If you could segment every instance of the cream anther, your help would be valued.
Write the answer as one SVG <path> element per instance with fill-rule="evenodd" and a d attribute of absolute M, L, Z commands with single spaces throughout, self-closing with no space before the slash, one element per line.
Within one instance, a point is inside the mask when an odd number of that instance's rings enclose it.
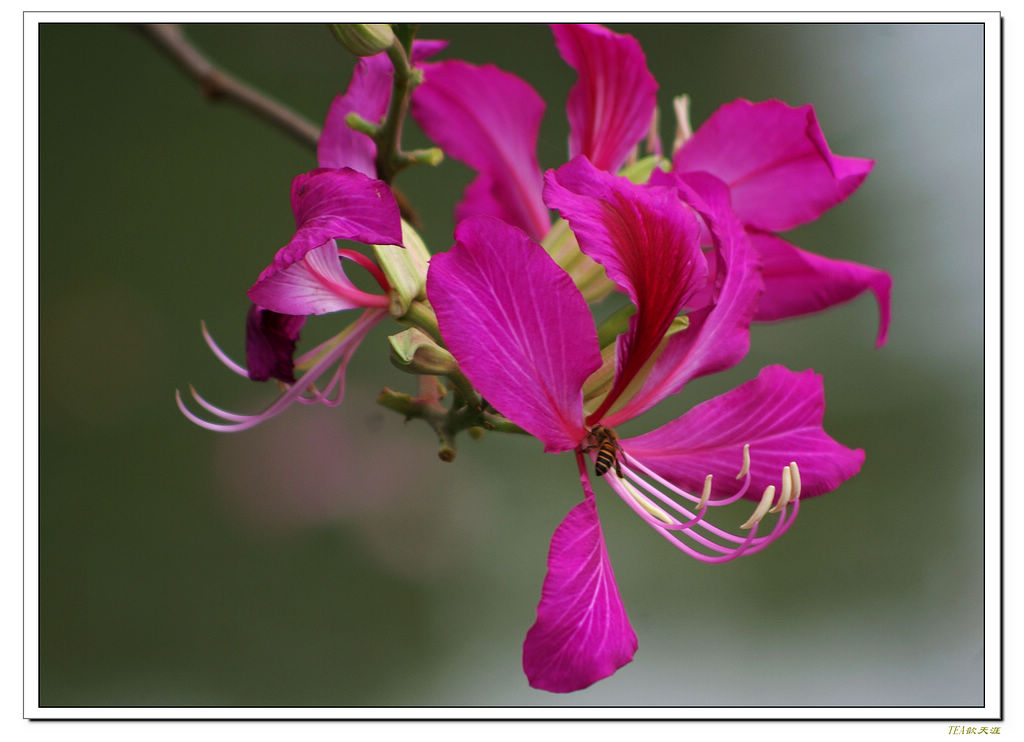
<path fill-rule="evenodd" d="M 704 507 L 708 500 L 709 500 L 712 488 L 712 476 L 710 473 L 706 478 L 704 484 L 701 498 L 695 509 L 699 511 Z"/>
<path fill-rule="evenodd" d="M 782 472 L 782 488 L 778 503 L 768 512 L 775 513 L 780 512 L 790 500 L 793 492 L 793 483 L 791 470 L 789 466 L 785 466 Z"/>
<path fill-rule="evenodd" d="M 637 490 L 633 485 L 624 479 L 618 479 L 618 481 L 627 491 L 634 500 L 646 511 L 659 520 L 667 524 L 672 524 L 674 519 L 644 495 Z"/>
<path fill-rule="evenodd" d="M 768 512 L 774 498 L 776 490 L 775 485 L 769 485 L 764 492 L 761 500 L 753 513 L 750 517 L 740 528 L 746 530 L 750 528 L 761 520 Z"/>
<path fill-rule="evenodd" d="M 742 467 L 739 473 L 736 477 L 736 479 L 741 479 L 749 472 L 750 463 L 749 444 L 745 444 L 743 451 L 743 462 Z"/>
<path fill-rule="evenodd" d="M 792 501 L 796 501 L 800 497 L 801 491 L 801 481 L 799 471 L 795 461 L 789 464 L 789 468 L 791 472 L 793 487 Z"/>

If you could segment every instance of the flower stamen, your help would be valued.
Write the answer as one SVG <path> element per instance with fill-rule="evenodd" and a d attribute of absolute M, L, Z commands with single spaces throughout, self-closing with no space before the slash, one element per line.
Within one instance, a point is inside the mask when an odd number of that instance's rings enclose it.
<path fill-rule="evenodd" d="M 782 472 L 782 488 L 778 502 L 769 512 L 774 514 L 780 511 L 791 499 L 793 490 L 793 481 L 790 466 L 787 465 Z"/>
<path fill-rule="evenodd" d="M 183 415 L 195 424 L 207 429 L 220 432 L 234 432 L 248 429 L 280 413 L 296 401 L 308 403 L 318 401 L 332 407 L 340 403 L 344 389 L 344 371 L 355 349 L 373 326 L 386 315 L 386 310 L 376 309 L 367 309 L 345 334 L 344 340 L 323 354 L 295 384 L 287 385 L 283 394 L 262 412 L 254 415 L 242 415 L 224 410 L 207 401 L 190 385 L 190 392 L 194 400 L 204 409 L 225 422 L 211 422 L 200 417 L 186 407 L 179 391 L 175 391 L 176 404 Z M 331 371 L 331 379 L 323 391 L 317 390 L 316 381 Z M 334 397 L 328 396 L 336 384 L 338 389 Z"/>
<path fill-rule="evenodd" d="M 640 506 L 649 513 L 666 525 L 671 525 L 678 522 L 634 487 L 626 480 L 619 478 L 621 485 Z M 609 473 L 609 477 L 617 476 L 613 473 Z"/>
<path fill-rule="evenodd" d="M 735 502 L 747 492 L 751 481 L 749 445 L 744 447 L 744 461 L 741 473 L 745 480 L 738 493 L 722 499 L 711 499 L 713 475 L 706 476 L 700 497 L 679 488 L 655 473 L 624 451 L 620 455 L 624 479 L 610 474 L 604 478 L 629 507 L 679 550 L 696 559 L 710 563 L 721 563 L 762 550 L 792 527 L 798 512 L 799 476 L 793 463 L 784 467 L 782 474 L 782 489 L 776 508 L 772 506 L 777 491 L 775 485 L 768 485 L 752 515 L 740 528 L 749 532 L 740 537 L 708 522 L 705 517 L 709 507 L 718 507 Z M 778 515 L 775 524 L 767 535 L 757 536 L 759 525 L 769 513 Z M 694 514 L 677 502 L 674 496 L 695 502 L 698 512 Z M 678 513 L 677 517 L 653 502 L 651 496 Z"/>
<path fill-rule="evenodd" d="M 702 493 L 701 499 L 697 506 L 697 510 L 703 509 L 705 507 L 709 500 L 712 488 L 712 474 L 708 474 L 705 480 L 704 487 Z"/>
<path fill-rule="evenodd" d="M 373 260 L 359 252 L 351 249 L 338 247 L 337 250 L 339 257 L 346 258 L 355 262 L 368 271 L 374 278 L 386 294 L 391 290 L 390 284 L 381 268 Z"/>
<path fill-rule="evenodd" d="M 748 530 L 754 525 L 760 522 L 768 512 L 774 499 L 776 489 L 774 485 L 770 485 L 765 488 L 761 500 L 748 520 L 739 527 L 743 530 Z"/>
<path fill-rule="evenodd" d="M 736 479 L 744 478 L 749 472 L 750 466 L 750 461 L 749 444 L 745 444 L 743 450 L 743 463 L 740 472 L 737 474 Z"/>
<path fill-rule="evenodd" d="M 214 340 L 209 332 L 205 321 L 201 321 L 201 332 L 206 343 L 214 354 L 228 369 L 241 376 L 249 379 L 249 374 L 248 370 L 232 360 L 219 346 Z"/>

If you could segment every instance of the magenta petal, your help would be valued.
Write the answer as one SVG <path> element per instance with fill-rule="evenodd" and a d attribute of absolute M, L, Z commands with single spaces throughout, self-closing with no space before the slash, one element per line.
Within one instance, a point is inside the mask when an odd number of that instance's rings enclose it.
<path fill-rule="evenodd" d="M 674 156 L 674 167 L 678 172 L 705 171 L 724 181 L 730 187 L 733 208 L 742 222 L 765 231 L 784 231 L 815 219 L 823 212 L 847 198 L 862 182 L 873 167 L 873 160 L 832 155 L 822 133 L 812 106 L 791 107 L 777 100 L 754 103 L 742 99 L 720 107 Z"/>
<path fill-rule="evenodd" d="M 375 161 L 376 149 L 374 142 L 369 137 L 350 128 L 345 121 L 347 114 L 355 112 L 366 120 L 376 124 L 383 118 L 390 100 L 392 89 L 393 67 L 386 53 L 358 59 L 349 86 L 345 92 L 335 97 L 329 108 L 317 149 L 318 165 L 323 168 L 351 168 L 370 177 L 377 177 Z M 413 49 L 413 61 L 417 62 L 430 56 L 445 47 L 447 42 L 435 41 L 415 41 Z"/>
<path fill-rule="evenodd" d="M 546 173 L 545 201 L 566 219 L 578 240 L 582 251 L 604 267 L 608 275 L 634 302 L 638 311 L 630 320 L 629 331 L 619 340 L 619 364 L 614 385 L 605 401 L 608 407 L 637 373 L 658 346 L 672 322 L 691 296 L 706 284 L 707 264 L 700 247 L 700 225 L 691 212 L 680 202 L 675 188 L 641 186 L 597 169 L 584 157 L 578 157 L 557 170 Z"/>
<path fill-rule="evenodd" d="M 273 377 L 289 384 L 295 382 L 293 355 L 306 317 L 277 313 L 253 304 L 247 316 L 246 329 L 246 363 L 251 380 L 264 381 Z"/>
<path fill-rule="evenodd" d="M 577 71 L 579 78 L 569 93 L 567 107 L 570 129 L 570 159 L 583 154 L 599 169 L 614 172 L 621 167 L 630 151 L 647 134 L 656 104 L 657 83 L 647 68 L 644 54 L 639 43 L 632 36 L 617 34 L 599 25 L 551 25 L 557 48 L 565 61 Z"/>
<path fill-rule="evenodd" d="M 710 303 L 688 313 L 689 327 L 671 337 L 657 358 L 645 382 L 624 407 L 606 418 L 605 424 L 617 425 L 645 411 L 667 396 L 678 392 L 691 379 L 730 368 L 741 360 L 749 349 L 749 329 L 762 288 L 756 256 L 742 227 L 729 207 L 728 191 L 720 181 L 708 174 L 666 174 L 656 171 L 651 183 L 675 183 L 679 198 L 701 215 L 709 226 L 715 248 L 711 255 L 714 259 L 715 270 L 710 291 L 702 291 L 700 295 Z"/>
<path fill-rule="evenodd" d="M 869 290 L 874 294 L 879 308 L 879 325 L 875 347 L 881 347 L 886 342 L 890 318 L 890 299 L 892 280 L 889 274 L 879 269 L 854 263 L 826 258 L 800 249 L 773 235 L 753 232 L 749 235 L 754 248 L 760 253 L 765 291 L 761 298 L 755 321 L 772 321 L 815 312 L 850 300 Z"/>
<path fill-rule="evenodd" d="M 548 556 L 548 570 L 543 586 L 536 621 L 527 633 L 523 650 L 523 666 L 531 687 L 554 692 L 570 692 L 582 689 L 610 675 L 632 660 L 638 645 L 636 636 L 630 625 L 617 588 L 605 545 L 594 498 L 590 496 L 570 510 L 553 535 Z"/>
<path fill-rule="evenodd" d="M 401 244 L 401 226 L 398 206 L 387 185 L 350 169 L 335 170 L 319 169 L 298 176 L 293 180 L 291 198 L 298 228 L 289 243 L 280 249 L 269 266 L 263 270 L 249 293 L 249 298 L 255 303 L 283 314 L 308 314 L 369 305 L 352 295 L 346 296 L 347 287 L 351 286 L 338 264 L 337 253 L 329 257 L 335 239 L 347 239 L 372 244 Z M 334 293 L 349 303 L 335 307 L 332 300 L 314 310 L 301 308 L 309 301 L 319 302 L 327 297 L 325 293 Z M 318 290 L 315 283 L 322 275 L 328 282 Z M 326 248 L 316 255 L 306 256 L 318 248 Z"/>
<path fill-rule="evenodd" d="M 265 270 L 259 279 L 248 291 L 248 296 L 253 302 L 283 314 L 296 315 L 316 315 L 360 307 L 386 307 L 389 299 L 385 296 L 365 293 L 354 286 L 343 271 L 335 242 L 331 240 L 318 248 L 308 251 L 301 259 L 275 271 Z"/>
<path fill-rule="evenodd" d="M 298 253 L 318 247 L 329 239 L 348 239 L 370 244 L 401 244 L 401 226 L 398 205 L 387 184 L 349 169 L 318 169 L 298 176 L 292 181 L 291 202 L 298 229 L 286 249 L 298 259 Z"/>
<path fill-rule="evenodd" d="M 458 60 L 423 65 L 424 81 L 413 91 L 410 112 L 425 133 L 450 156 L 467 164 L 479 174 L 456 211 L 459 219 L 474 215 L 494 216 L 522 229 L 536 240 L 543 239 L 550 227 L 550 217 L 541 199 L 542 178 L 536 155 L 536 144 L 544 103 L 537 93 L 523 80 L 492 65 L 475 66 Z"/>
<path fill-rule="evenodd" d="M 456 230 L 456 243 L 450 251 L 431 258 L 427 282 L 427 295 L 436 313 L 442 337 L 470 381 L 499 412 L 544 442 L 548 453 L 573 449 L 586 435 L 582 419 L 582 384 L 601 364 L 595 326 L 586 303 L 567 274 L 555 264 L 541 246 L 529 239 L 525 233 L 495 218 L 479 216 L 462 221 Z"/>
<path fill-rule="evenodd" d="M 780 366 L 764 367 L 757 378 L 697 406 L 679 418 L 649 433 L 620 441 L 628 453 L 665 478 L 690 492 L 699 493 L 708 474 L 713 474 L 713 498 L 737 491 L 736 476 L 741 466 L 743 445 L 750 444 L 751 486 L 746 498 L 758 500 L 767 485 L 780 486 L 782 469 L 792 461 L 797 463 L 802 484 L 802 498 L 832 491 L 859 471 L 864 460 L 864 450 L 847 448 L 829 437 L 822 428 L 825 407 L 822 377 L 809 370 L 797 373 Z"/>

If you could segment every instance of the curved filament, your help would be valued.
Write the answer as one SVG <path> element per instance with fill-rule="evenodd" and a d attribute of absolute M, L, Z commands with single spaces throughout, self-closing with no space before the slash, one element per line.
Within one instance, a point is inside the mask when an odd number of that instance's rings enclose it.
<path fill-rule="evenodd" d="M 745 450 L 743 467 L 740 473 L 745 479 L 738 492 L 722 499 L 709 500 L 710 481 L 706 481 L 703 496 L 692 494 L 673 485 L 624 452 L 619 452 L 623 478 L 611 471 L 603 477 L 626 504 L 670 543 L 688 556 L 707 563 L 722 563 L 762 550 L 782 535 L 793 525 L 799 510 L 799 472 L 794 463 L 784 468 L 781 475 L 782 489 L 775 506 L 771 507 L 776 498 L 774 485 L 767 487 L 758 506 L 744 527 L 749 526 L 747 534 L 737 535 L 709 522 L 706 516 L 708 509 L 734 503 L 748 491 L 751 479 L 748 454 Z M 778 516 L 768 535 L 757 536 L 760 524 L 770 513 Z M 677 498 L 696 503 L 696 512 L 690 512 Z M 648 498 L 648 494 L 680 516 L 671 514 Z"/>
<path fill-rule="evenodd" d="M 186 407 L 179 391 L 174 392 L 179 409 L 189 420 L 203 428 L 219 432 L 236 432 L 250 428 L 281 413 L 297 400 L 306 403 L 318 402 L 331 406 L 339 404 L 344 394 L 344 373 L 350 358 L 359 344 L 371 328 L 387 314 L 386 310 L 373 308 L 367 310 L 342 335 L 342 340 L 316 360 L 294 385 L 286 386 L 284 393 L 262 412 L 254 415 L 243 415 L 223 410 L 204 399 L 190 386 L 190 392 L 195 402 L 208 412 L 226 422 L 211 422 L 200 417 Z M 316 388 L 316 381 L 330 372 L 332 376 L 322 392 Z"/>

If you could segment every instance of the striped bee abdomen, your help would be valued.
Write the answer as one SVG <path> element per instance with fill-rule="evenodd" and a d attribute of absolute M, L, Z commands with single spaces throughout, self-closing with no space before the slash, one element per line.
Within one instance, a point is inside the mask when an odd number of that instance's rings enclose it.
<path fill-rule="evenodd" d="M 593 428 L 590 433 L 593 443 L 597 450 L 594 469 L 595 475 L 599 477 L 604 476 L 613 466 L 620 479 L 622 475 L 618 459 L 619 447 L 617 436 L 612 429 L 599 425 Z"/>

